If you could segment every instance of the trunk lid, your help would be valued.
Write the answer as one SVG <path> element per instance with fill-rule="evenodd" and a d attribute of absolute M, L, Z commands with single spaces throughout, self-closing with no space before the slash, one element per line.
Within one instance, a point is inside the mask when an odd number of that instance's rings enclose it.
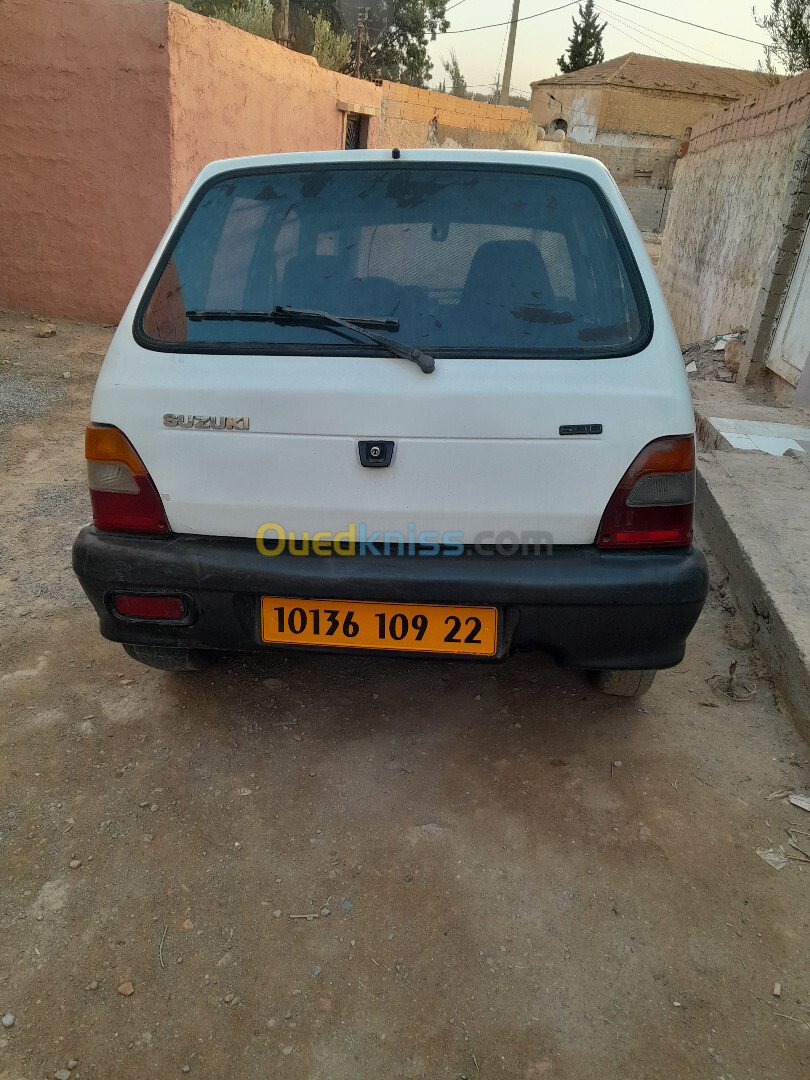
<path fill-rule="evenodd" d="M 555 155 L 407 151 L 398 161 L 381 151 L 348 155 L 293 155 L 209 166 L 193 189 L 155 258 L 112 344 L 96 389 L 91 418 L 121 427 L 140 454 L 160 493 L 173 532 L 251 538 L 269 524 L 268 538 L 390 534 L 418 544 L 592 543 L 613 489 L 639 451 L 657 436 L 690 433 L 693 419 L 680 352 L 638 233 L 605 169 L 592 159 Z M 266 315 L 278 305 L 396 321 L 391 337 L 436 356 L 436 371 L 428 375 L 350 331 L 280 326 Z M 388 468 L 363 468 L 357 445 L 368 438 L 394 441 L 394 457 Z M 601 425 L 601 433 L 564 433 L 581 425 Z"/>

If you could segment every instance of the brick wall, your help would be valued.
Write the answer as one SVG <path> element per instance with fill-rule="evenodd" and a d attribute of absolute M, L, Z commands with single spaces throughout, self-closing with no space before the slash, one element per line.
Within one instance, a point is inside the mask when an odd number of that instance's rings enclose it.
<path fill-rule="evenodd" d="M 721 111 L 695 126 L 687 155 L 677 164 L 658 270 L 658 274 L 681 342 L 697 340 L 741 326 L 749 329 L 745 367 L 756 372 L 764 364 L 773 327 L 807 221 L 807 207 L 800 203 L 807 193 L 808 167 L 808 118 L 810 114 L 810 72 L 805 72 L 754 98 Z"/>
<path fill-rule="evenodd" d="M 605 164 L 616 181 L 639 229 L 644 232 L 661 230 L 665 221 L 676 156 L 674 140 L 666 139 L 658 140 L 663 145 L 653 146 L 637 145 L 631 136 L 625 136 L 626 144 L 616 141 L 606 145 L 599 143 L 582 143 L 569 139 L 559 144 L 547 141 L 538 142 L 537 149 L 575 153 L 593 157 Z"/>
<path fill-rule="evenodd" d="M 810 110 L 810 69 L 797 77 L 788 79 L 757 97 L 738 102 L 702 120 L 693 127 L 690 145 L 690 153 L 699 153 L 712 147 L 754 138 L 794 127 L 805 122 Z"/>
<path fill-rule="evenodd" d="M 534 149 L 536 145 L 536 125 L 528 110 L 494 105 L 463 99 L 440 93 L 384 81 L 382 88 L 382 107 L 377 145 L 407 148 L 430 146 L 458 146 L 467 148 Z"/>
<path fill-rule="evenodd" d="M 636 224 L 641 231 L 646 232 L 658 231 L 662 227 L 666 200 L 669 193 L 667 189 L 662 189 L 639 185 L 620 185 L 620 189 Z"/>

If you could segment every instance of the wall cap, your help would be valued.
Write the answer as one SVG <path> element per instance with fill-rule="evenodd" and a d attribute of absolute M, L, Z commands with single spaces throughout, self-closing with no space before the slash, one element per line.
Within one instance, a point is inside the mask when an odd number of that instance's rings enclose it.
<path fill-rule="evenodd" d="M 347 102 L 343 100 L 336 100 L 336 107 L 338 111 L 370 116 L 379 116 L 382 111 L 378 108 L 372 107 L 356 103 Z"/>

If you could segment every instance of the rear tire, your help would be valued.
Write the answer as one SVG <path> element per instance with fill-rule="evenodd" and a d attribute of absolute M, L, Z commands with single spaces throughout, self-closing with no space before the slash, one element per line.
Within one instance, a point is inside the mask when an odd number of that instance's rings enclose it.
<path fill-rule="evenodd" d="M 591 675 L 594 686 L 601 692 L 608 695 L 631 698 L 644 695 L 651 687 L 656 674 L 656 670 L 629 670 L 611 669 L 592 671 Z"/>
<path fill-rule="evenodd" d="M 123 648 L 130 657 L 145 665 L 159 670 L 172 672 L 189 671 L 201 672 L 210 668 L 218 656 L 215 651 L 206 650 L 132 644 L 124 643 Z"/>

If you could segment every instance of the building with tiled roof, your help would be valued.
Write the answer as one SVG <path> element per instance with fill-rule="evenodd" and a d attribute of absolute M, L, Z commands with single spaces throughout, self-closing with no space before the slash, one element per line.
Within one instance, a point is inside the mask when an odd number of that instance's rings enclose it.
<path fill-rule="evenodd" d="M 773 83 L 773 78 L 762 73 L 690 63 L 632 53 L 570 73 L 532 82 L 531 112 L 542 134 L 553 141 L 553 148 L 595 156 L 607 165 L 620 187 L 641 229 L 662 229 L 675 163 L 697 121 L 742 98 L 753 98 Z"/>
<path fill-rule="evenodd" d="M 631 53 L 578 71 L 532 82 L 532 113 L 537 123 L 549 130 L 561 129 L 578 142 L 593 142 L 600 132 L 617 132 L 682 139 L 687 129 L 703 117 L 736 100 L 755 96 L 772 83 L 772 78 L 761 73 L 678 61 Z"/>

